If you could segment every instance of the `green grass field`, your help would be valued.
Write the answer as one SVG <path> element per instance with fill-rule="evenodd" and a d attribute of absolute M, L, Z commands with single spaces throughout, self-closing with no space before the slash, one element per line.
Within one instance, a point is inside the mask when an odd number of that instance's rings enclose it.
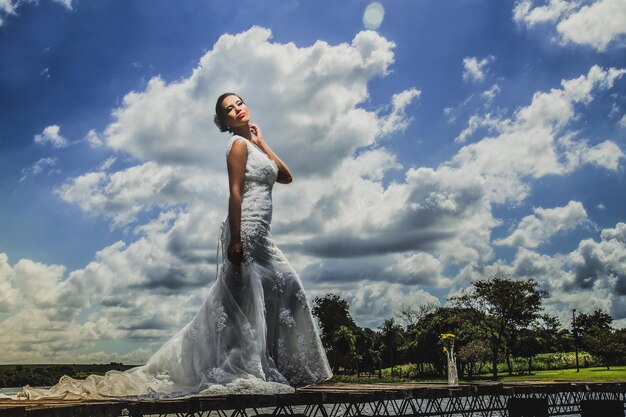
<path fill-rule="evenodd" d="M 578 381 L 601 382 L 626 382 L 626 366 L 615 366 L 607 370 L 606 367 L 581 368 L 578 374 L 575 369 L 537 371 L 530 375 L 521 375 L 513 376 L 503 375 L 502 381 Z"/>
<path fill-rule="evenodd" d="M 529 375 L 528 374 L 509 376 L 506 372 L 498 374 L 500 382 L 512 382 L 535 381 L 547 382 L 568 381 L 597 382 L 626 382 L 626 366 L 615 366 L 608 370 L 604 367 L 599 367 L 581 368 L 579 373 L 574 369 L 536 371 Z M 331 382 L 362 383 L 386 383 L 409 382 L 445 382 L 445 379 L 439 379 L 431 378 L 415 380 L 406 378 L 390 377 L 388 368 L 383 371 L 383 378 L 380 379 L 375 376 L 371 377 L 363 376 L 360 379 L 355 376 L 345 375 L 338 375 L 334 376 Z M 460 383 L 467 382 L 478 382 L 491 380 L 491 374 L 483 374 L 475 378 L 469 379 L 461 379 Z"/>
<path fill-rule="evenodd" d="M 84 378 L 91 374 L 103 374 L 110 369 L 124 370 L 132 366 L 117 364 L 104 364 L 102 365 L 0 365 L 0 387 L 14 387 L 29 384 L 44 386 L 55 384 L 61 375 L 66 374 L 79 378 Z M 615 366 L 608 370 L 604 367 L 595 367 L 583 368 L 577 373 L 575 369 L 543 370 L 536 371 L 531 374 L 508 376 L 506 372 L 501 372 L 499 376 L 501 382 L 513 382 L 536 381 L 546 382 L 567 381 L 612 382 L 626 382 L 626 366 Z M 383 378 L 363 376 L 359 378 L 352 375 L 336 375 L 330 382 L 365 383 L 432 382 L 442 383 L 446 381 L 441 378 L 425 378 L 417 379 L 392 377 L 389 368 L 383 370 Z M 470 380 L 461 378 L 461 383 L 491 381 L 491 374 L 483 374 Z M 395 368 L 405 370 L 412 365 L 401 365 Z"/>

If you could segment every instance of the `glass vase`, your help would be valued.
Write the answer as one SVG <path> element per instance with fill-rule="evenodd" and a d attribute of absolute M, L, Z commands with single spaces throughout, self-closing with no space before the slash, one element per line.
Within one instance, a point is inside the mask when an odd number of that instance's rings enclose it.
<path fill-rule="evenodd" d="M 448 358 L 448 374 L 447 372 L 448 380 L 448 385 L 451 386 L 458 386 L 459 382 L 458 378 L 458 374 L 456 364 L 456 359 L 454 355 L 449 353 Z"/>

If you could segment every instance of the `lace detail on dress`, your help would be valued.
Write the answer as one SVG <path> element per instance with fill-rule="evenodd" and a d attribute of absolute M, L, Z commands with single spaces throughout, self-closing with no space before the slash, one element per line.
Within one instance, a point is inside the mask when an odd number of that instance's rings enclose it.
<path fill-rule="evenodd" d="M 226 371 L 222 368 L 216 368 L 218 367 L 208 370 L 205 374 L 205 381 L 208 383 L 213 383 L 222 384 L 226 382 L 227 382 Z"/>
<path fill-rule="evenodd" d="M 213 310 L 213 315 L 217 332 L 221 332 L 227 325 L 228 316 L 225 312 L 223 305 L 219 304 L 217 304 Z"/>
<path fill-rule="evenodd" d="M 296 292 L 296 297 L 300 302 L 302 304 L 302 308 L 306 309 L 307 311 L 309 308 L 309 307 L 306 296 L 305 291 L 301 289 Z"/>
<path fill-rule="evenodd" d="M 276 277 L 272 286 L 272 291 L 279 293 L 282 293 L 284 289 L 285 285 L 285 281 L 284 274 L 281 272 L 276 272 Z"/>
<path fill-rule="evenodd" d="M 283 308 L 285 309 L 281 309 L 279 316 L 279 319 L 280 323 L 289 327 L 293 327 L 296 323 L 289 309 Z"/>

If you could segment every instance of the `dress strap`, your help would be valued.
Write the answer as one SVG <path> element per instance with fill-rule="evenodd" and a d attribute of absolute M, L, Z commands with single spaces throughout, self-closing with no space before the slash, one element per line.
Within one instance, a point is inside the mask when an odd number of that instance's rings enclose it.
<path fill-rule="evenodd" d="M 242 140 L 246 142 L 247 148 L 249 145 L 249 141 L 241 136 L 237 135 L 233 135 L 230 140 L 227 147 L 226 155 L 228 156 L 233 144 L 238 140 Z"/>

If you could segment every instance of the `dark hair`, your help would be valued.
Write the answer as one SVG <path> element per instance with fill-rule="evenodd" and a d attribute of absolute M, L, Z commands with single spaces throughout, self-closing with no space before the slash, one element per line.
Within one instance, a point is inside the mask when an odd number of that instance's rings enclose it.
<path fill-rule="evenodd" d="M 226 118 L 224 113 L 224 109 L 221 107 L 222 103 L 225 98 L 232 95 L 237 96 L 243 103 L 243 99 L 237 94 L 232 92 L 227 92 L 219 96 L 216 103 L 215 109 L 214 122 L 220 131 L 223 132 L 230 131 L 230 129 L 226 123 Z"/>

